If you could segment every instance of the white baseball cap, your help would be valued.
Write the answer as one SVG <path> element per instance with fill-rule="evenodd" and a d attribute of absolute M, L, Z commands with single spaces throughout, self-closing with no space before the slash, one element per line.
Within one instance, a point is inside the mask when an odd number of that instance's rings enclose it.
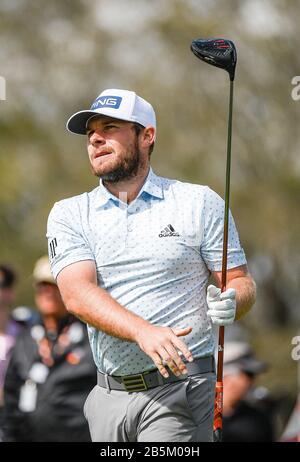
<path fill-rule="evenodd" d="M 256 358 L 255 354 L 252 348 L 248 343 L 240 341 L 228 341 L 226 345 L 224 352 L 224 376 L 236 372 L 240 371 L 251 374 L 256 375 L 261 373 L 267 370 L 268 366 L 265 362 L 260 360 Z"/>
<path fill-rule="evenodd" d="M 107 89 L 100 94 L 91 105 L 90 109 L 77 112 L 71 116 L 67 122 L 66 126 L 69 131 L 76 134 L 85 135 L 88 120 L 92 117 L 98 114 L 104 115 L 118 119 L 138 123 L 145 127 L 150 126 L 156 128 L 156 119 L 154 110 L 152 105 L 132 91 L 117 89 Z"/>
<path fill-rule="evenodd" d="M 37 284 L 43 282 L 47 282 L 52 284 L 56 284 L 56 282 L 52 275 L 51 271 L 50 266 L 48 255 L 45 255 L 38 259 L 36 263 L 35 264 L 33 272 L 33 277 L 35 284 Z"/>

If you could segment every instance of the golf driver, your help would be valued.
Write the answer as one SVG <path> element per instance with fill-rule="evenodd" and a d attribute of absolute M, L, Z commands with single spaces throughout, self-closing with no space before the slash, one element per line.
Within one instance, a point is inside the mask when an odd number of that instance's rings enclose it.
<path fill-rule="evenodd" d="M 223 232 L 222 278 L 221 287 L 222 292 L 226 290 L 227 276 L 227 261 L 229 208 L 230 186 L 231 150 L 232 126 L 233 94 L 233 88 L 237 55 L 234 43 L 229 40 L 217 38 L 211 39 L 197 39 L 192 42 L 191 47 L 192 52 L 200 59 L 212 65 L 225 70 L 229 73 L 230 83 L 229 112 L 228 126 L 227 149 L 226 174 L 225 195 L 224 225 Z M 224 326 L 219 327 L 218 353 L 217 376 L 215 400 L 214 419 L 214 441 L 218 442 L 222 442 L 222 427 L 223 405 L 223 366 L 224 344 Z"/>

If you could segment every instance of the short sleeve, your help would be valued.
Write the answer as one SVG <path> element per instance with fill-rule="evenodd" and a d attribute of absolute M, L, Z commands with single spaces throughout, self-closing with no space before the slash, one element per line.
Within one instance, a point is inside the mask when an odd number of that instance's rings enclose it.
<path fill-rule="evenodd" d="M 82 227 L 80 221 L 80 214 L 76 214 L 76 205 L 66 205 L 63 201 L 55 204 L 49 214 L 47 226 L 47 234 L 49 258 L 53 277 L 56 278 L 59 272 L 65 267 L 75 262 L 86 260 L 94 260 L 94 256 L 87 240 L 82 232 Z"/>
<path fill-rule="evenodd" d="M 224 200 L 216 193 L 209 188 L 206 188 L 204 197 L 203 218 L 203 236 L 200 250 L 202 257 L 210 271 L 221 271 L 222 267 L 223 241 L 224 213 Z M 243 265 L 247 263 L 244 251 L 241 246 L 237 230 L 231 212 L 229 212 L 228 241 L 228 246 L 227 267 L 228 269 Z"/>

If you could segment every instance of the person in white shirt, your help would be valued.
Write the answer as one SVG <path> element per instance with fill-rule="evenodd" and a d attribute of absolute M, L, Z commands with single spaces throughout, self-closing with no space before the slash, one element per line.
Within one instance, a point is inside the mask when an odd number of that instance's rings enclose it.
<path fill-rule="evenodd" d="M 85 414 L 88 420 L 93 441 L 212 441 L 212 430 L 215 372 L 213 355 L 214 347 L 211 324 L 228 325 L 247 312 L 255 301 L 255 284 L 247 269 L 246 260 L 233 219 L 230 214 L 229 233 L 227 291 L 220 294 L 224 203 L 222 199 L 208 187 L 186 183 L 156 176 L 149 164 L 156 137 L 156 119 L 153 107 L 136 93 L 127 90 L 107 89 L 100 94 L 89 109 L 78 112 L 68 119 L 67 130 L 87 137 L 87 150 L 93 172 L 100 180 L 100 184 L 94 191 L 57 202 L 49 215 L 47 234 L 52 271 L 68 310 L 87 323 L 91 347 L 98 372 L 98 385 L 91 392 L 85 404 Z M 207 286 L 210 274 L 214 278 L 216 286 Z"/>

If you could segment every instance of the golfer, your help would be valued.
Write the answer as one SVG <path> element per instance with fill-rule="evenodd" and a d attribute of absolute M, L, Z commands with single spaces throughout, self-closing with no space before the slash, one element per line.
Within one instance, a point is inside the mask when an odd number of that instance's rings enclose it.
<path fill-rule="evenodd" d="M 86 137 L 88 155 L 93 173 L 100 179 L 100 184 L 93 191 L 59 201 L 54 206 L 49 215 L 47 234 L 52 271 L 68 311 L 87 323 L 90 342 L 98 373 L 98 383 L 90 393 L 85 403 L 84 412 L 89 424 L 92 440 L 102 442 L 165 442 L 212 441 L 215 374 L 212 324 L 228 325 L 246 313 L 255 301 L 255 285 L 247 269 L 246 259 L 231 214 L 229 229 L 227 290 L 220 294 L 224 203 L 222 199 L 207 186 L 196 185 L 156 176 L 149 164 L 156 137 L 156 117 L 152 106 L 132 91 L 109 89 L 100 94 L 89 109 L 75 113 L 66 123 L 69 131 Z M 215 283 L 208 286 L 210 275 Z"/>

